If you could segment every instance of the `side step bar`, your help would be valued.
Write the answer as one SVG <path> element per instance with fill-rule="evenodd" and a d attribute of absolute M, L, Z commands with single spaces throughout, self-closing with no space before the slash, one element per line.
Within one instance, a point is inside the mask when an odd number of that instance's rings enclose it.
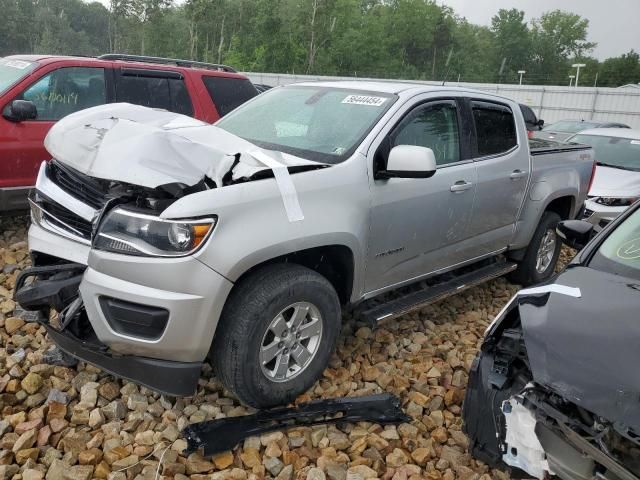
<path fill-rule="evenodd" d="M 374 306 L 359 313 L 360 318 L 373 325 L 382 320 L 391 319 L 436 302 L 475 286 L 508 273 L 516 269 L 517 263 L 504 261 L 485 266 L 470 272 L 462 274 L 451 280 L 431 286 L 417 292 L 413 292 L 385 303 Z"/>

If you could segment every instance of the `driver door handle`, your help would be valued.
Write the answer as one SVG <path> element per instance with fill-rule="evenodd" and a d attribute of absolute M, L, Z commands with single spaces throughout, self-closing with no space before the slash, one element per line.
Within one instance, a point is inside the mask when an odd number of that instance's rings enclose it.
<path fill-rule="evenodd" d="M 514 170 L 510 175 L 510 178 L 513 180 L 518 180 L 518 179 L 526 177 L 528 173 L 527 171 L 522 171 L 524 170 L 516 169 L 518 170 Z"/>
<path fill-rule="evenodd" d="M 472 188 L 473 184 L 473 183 L 465 181 L 466 180 L 460 180 L 455 183 L 450 187 L 450 191 L 454 193 L 462 193 Z"/>

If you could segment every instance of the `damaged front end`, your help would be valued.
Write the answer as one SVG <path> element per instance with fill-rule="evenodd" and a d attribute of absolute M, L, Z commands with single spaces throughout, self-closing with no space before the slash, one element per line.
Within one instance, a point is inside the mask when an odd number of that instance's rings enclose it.
<path fill-rule="evenodd" d="M 121 378 L 129 379 L 165 394 L 179 396 L 188 396 L 194 393 L 201 372 L 201 364 L 197 362 L 190 363 L 174 362 L 116 353 L 99 340 L 88 318 L 79 289 L 86 265 L 72 263 L 58 263 L 49 265 L 33 267 L 24 271 L 17 277 L 15 299 L 24 309 L 41 312 L 39 322 L 45 327 L 49 336 L 60 350 L 46 357 L 57 357 L 56 363 L 70 366 L 75 358 L 98 366 L 107 372 Z M 114 321 L 124 325 L 136 325 L 143 328 L 146 333 L 162 328 L 163 319 L 158 317 L 158 310 L 150 309 L 143 305 L 128 304 L 111 299 L 106 307 L 110 309 Z M 52 308 L 58 315 L 50 315 Z"/>
<path fill-rule="evenodd" d="M 290 155 L 264 150 L 221 129 L 181 115 L 125 104 L 114 104 L 87 109 L 65 117 L 50 130 L 44 143 L 54 160 L 41 164 L 35 188 L 30 197 L 32 223 L 30 245 L 34 266 L 19 277 L 15 298 L 24 309 L 42 311 L 41 319 L 51 338 L 65 353 L 98 366 L 108 372 L 171 395 L 188 396 L 195 392 L 205 352 L 201 357 L 183 343 L 179 325 L 169 326 L 170 315 L 199 319 L 199 328 L 205 329 L 206 305 L 205 294 L 198 290 L 202 276 L 213 277 L 221 293 L 230 289 L 229 281 L 190 257 L 204 246 L 217 224 L 216 212 L 185 219 L 164 218 L 163 214 L 171 205 L 193 194 L 274 177 L 290 222 L 303 218 L 289 174 L 327 166 Z M 119 271 L 122 291 L 106 288 L 98 293 L 86 277 L 103 275 L 95 265 L 88 267 L 90 251 L 122 255 L 116 262 L 132 265 L 137 257 L 144 257 L 152 267 L 147 280 L 138 276 L 132 284 L 126 274 Z M 184 285 L 152 285 L 154 272 L 177 272 L 171 260 L 185 260 L 178 267 L 182 275 L 189 274 L 197 286 L 183 291 Z M 166 357 L 160 341 L 169 331 L 174 352 Z M 127 299 L 128 287 L 138 288 L 142 295 Z M 173 300 L 174 312 L 163 301 L 169 297 Z M 49 315 L 52 308 L 58 315 Z"/>
<path fill-rule="evenodd" d="M 513 477 L 545 479 L 554 474 L 565 480 L 586 480 L 596 478 L 635 480 L 640 479 L 640 436 L 627 404 L 614 397 L 612 392 L 607 392 L 607 381 L 598 377 L 598 369 L 578 356 L 580 352 L 598 362 L 598 353 L 589 352 L 589 342 L 580 340 L 597 333 L 589 330 L 589 321 L 581 322 L 586 331 L 576 334 L 576 318 L 587 302 L 582 297 L 594 287 L 583 268 L 573 268 L 563 275 L 570 285 L 581 285 L 577 288 L 555 284 L 522 291 L 507 305 L 489 328 L 480 352 L 472 365 L 463 411 L 464 430 L 470 438 L 470 451 L 475 457 L 496 468 L 510 469 Z M 638 396 L 626 395 L 638 411 Z M 606 401 L 620 413 L 612 416 L 607 409 Z M 626 386 L 618 384 L 619 388 L 630 390 Z"/>

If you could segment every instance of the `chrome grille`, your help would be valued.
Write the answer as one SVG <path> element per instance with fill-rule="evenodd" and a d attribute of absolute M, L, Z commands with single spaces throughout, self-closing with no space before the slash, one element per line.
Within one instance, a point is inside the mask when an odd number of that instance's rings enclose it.
<path fill-rule="evenodd" d="M 71 195 L 79 200 L 96 209 L 101 209 L 106 202 L 105 194 L 98 182 L 71 168 L 63 165 L 55 161 L 52 161 L 47 164 L 47 175 L 52 182 Z"/>
<path fill-rule="evenodd" d="M 86 220 L 64 207 L 49 199 L 37 193 L 30 198 L 32 219 L 42 227 L 51 230 L 68 237 L 83 241 L 83 243 L 90 243 L 92 236 L 92 223 Z"/>

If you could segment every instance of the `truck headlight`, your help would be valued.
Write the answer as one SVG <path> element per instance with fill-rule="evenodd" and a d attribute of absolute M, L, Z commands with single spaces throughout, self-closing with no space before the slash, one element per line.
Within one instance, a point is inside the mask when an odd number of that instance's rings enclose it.
<path fill-rule="evenodd" d="M 622 207 L 629 206 L 635 202 L 639 197 L 618 197 L 620 198 L 612 197 L 600 197 L 596 199 L 596 203 L 598 203 L 606 206 L 615 207 Z"/>
<path fill-rule="evenodd" d="M 93 248 L 116 253 L 141 256 L 180 257 L 194 253 L 206 240 L 214 229 L 216 222 L 216 218 L 211 218 L 192 220 L 166 220 L 155 216 L 138 213 L 118 208 L 111 211 L 102 222 L 94 239 Z"/>

